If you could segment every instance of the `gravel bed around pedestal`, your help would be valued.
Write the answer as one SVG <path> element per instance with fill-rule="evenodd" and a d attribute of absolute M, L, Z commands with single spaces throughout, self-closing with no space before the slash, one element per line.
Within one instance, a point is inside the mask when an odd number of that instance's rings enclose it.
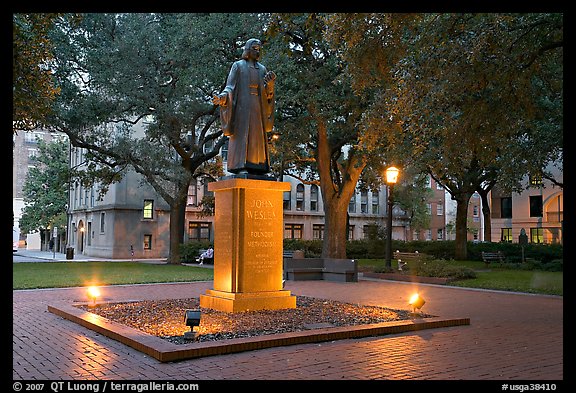
<path fill-rule="evenodd" d="M 297 296 L 297 305 L 295 309 L 249 311 L 234 313 L 229 313 L 210 309 L 200 308 L 198 298 L 156 300 L 115 303 L 106 303 L 94 305 L 78 305 L 77 307 L 119 323 L 179 344 L 190 343 L 190 339 L 184 337 L 184 333 L 190 332 L 190 327 L 186 326 L 184 319 L 185 311 L 191 309 L 201 309 L 201 324 L 195 328 L 195 341 L 214 341 L 299 331 L 316 328 L 351 326 L 411 319 L 413 315 L 410 311 L 360 305 L 302 296 Z M 421 313 L 419 317 L 430 317 Z"/>

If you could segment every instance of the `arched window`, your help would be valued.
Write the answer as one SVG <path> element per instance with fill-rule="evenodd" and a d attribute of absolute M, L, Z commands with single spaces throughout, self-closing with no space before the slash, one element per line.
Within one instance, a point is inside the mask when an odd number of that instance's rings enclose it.
<path fill-rule="evenodd" d="M 283 209 L 286 210 L 291 210 L 291 190 L 290 190 L 283 192 Z"/>
<path fill-rule="evenodd" d="M 318 186 L 314 184 L 310 186 L 310 210 L 313 211 L 318 211 Z"/>
<path fill-rule="evenodd" d="M 304 185 L 301 183 L 297 185 L 296 192 L 296 210 L 299 211 L 304 211 L 304 200 L 305 202 L 304 193 Z"/>

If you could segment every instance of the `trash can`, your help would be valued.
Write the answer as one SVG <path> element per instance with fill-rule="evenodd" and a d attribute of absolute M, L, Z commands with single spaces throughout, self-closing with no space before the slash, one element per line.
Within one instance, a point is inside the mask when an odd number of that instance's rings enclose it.
<path fill-rule="evenodd" d="M 74 259 L 74 248 L 72 247 L 67 247 L 66 250 L 66 259 L 68 259 L 69 260 Z"/>

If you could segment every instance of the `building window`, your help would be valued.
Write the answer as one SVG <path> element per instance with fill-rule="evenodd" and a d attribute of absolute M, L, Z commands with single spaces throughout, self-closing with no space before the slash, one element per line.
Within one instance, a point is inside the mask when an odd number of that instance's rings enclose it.
<path fill-rule="evenodd" d="M 444 206 L 441 201 L 439 201 L 436 206 L 437 208 L 437 214 L 438 216 L 442 216 L 444 213 Z"/>
<path fill-rule="evenodd" d="M 348 240 L 354 240 L 355 225 L 349 225 L 348 228 Z"/>
<path fill-rule="evenodd" d="M 296 190 L 296 210 L 299 211 L 303 211 L 304 209 L 304 199 L 305 201 L 304 194 L 304 185 L 300 183 L 300 184 L 297 185 Z"/>
<path fill-rule="evenodd" d="M 208 186 L 212 181 L 209 180 L 211 179 L 205 178 L 203 180 L 203 197 L 213 197 L 215 192 L 209 191 Z"/>
<path fill-rule="evenodd" d="M 367 190 L 363 190 L 362 192 L 361 190 L 361 213 L 367 214 L 368 212 L 368 194 Z"/>
<path fill-rule="evenodd" d="M 351 198 L 348 209 L 349 213 L 356 213 L 356 193 L 354 193 Z"/>
<path fill-rule="evenodd" d="M 428 188 L 432 188 L 432 179 L 430 175 L 429 174 L 426 178 L 426 182 L 425 186 Z"/>
<path fill-rule="evenodd" d="M 283 194 L 283 209 L 286 210 L 291 210 L 291 191 L 289 190 L 290 191 L 285 191 Z"/>
<path fill-rule="evenodd" d="M 203 153 L 206 154 L 211 152 L 214 148 L 214 140 L 212 139 L 205 141 L 205 142 L 203 146 Z"/>
<path fill-rule="evenodd" d="M 318 186 L 316 185 L 311 185 L 310 190 L 310 210 L 313 211 L 318 211 Z"/>
<path fill-rule="evenodd" d="M 144 200 L 143 217 L 145 219 L 152 219 L 153 217 L 153 200 Z"/>
<path fill-rule="evenodd" d="M 192 179 L 189 187 L 187 201 L 187 205 L 192 206 L 196 206 L 198 205 L 197 192 L 198 192 L 197 185 L 197 179 Z"/>
<path fill-rule="evenodd" d="M 510 243 L 512 242 L 512 228 L 502 228 L 501 231 L 501 242 L 505 242 Z"/>
<path fill-rule="evenodd" d="M 28 158 L 29 162 L 36 162 L 38 154 L 38 150 L 36 149 L 29 148 L 28 151 Z"/>
<path fill-rule="evenodd" d="M 201 241 L 206 240 L 210 241 L 211 235 L 211 226 L 210 222 L 189 222 L 188 234 L 189 240 Z"/>
<path fill-rule="evenodd" d="M 322 224 L 313 224 L 313 239 L 316 240 L 321 240 L 325 237 L 323 235 L 324 233 L 324 225 Z"/>
<path fill-rule="evenodd" d="M 152 248 L 152 235 L 150 234 L 145 234 L 144 237 L 144 241 L 143 246 L 144 250 L 151 250 Z"/>
<path fill-rule="evenodd" d="M 105 230 L 105 212 L 101 212 L 100 217 L 100 231 L 102 234 Z"/>
<path fill-rule="evenodd" d="M 542 176 L 541 174 L 539 175 L 530 175 L 529 178 L 530 185 L 534 187 L 541 187 L 543 183 Z"/>
<path fill-rule="evenodd" d="M 501 207 L 501 218 L 512 218 L 512 197 L 504 197 L 500 199 Z"/>
<path fill-rule="evenodd" d="M 94 234 L 92 231 L 92 222 L 88 222 L 87 225 L 87 245 L 90 246 L 91 246 L 91 240 L 94 236 Z"/>
<path fill-rule="evenodd" d="M 284 238 L 291 239 L 300 239 L 302 238 L 303 226 L 302 224 L 285 224 L 284 234 Z"/>
<path fill-rule="evenodd" d="M 375 190 L 377 191 L 372 191 L 372 214 L 379 214 L 379 191 Z"/>
<path fill-rule="evenodd" d="M 530 217 L 542 217 L 542 210 L 543 202 L 541 194 L 536 196 L 530 196 Z"/>
<path fill-rule="evenodd" d="M 374 224 L 368 224 L 363 226 L 363 238 L 366 239 L 373 239 L 377 238 L 378 234 L 378 226 Z"/>
<path fill-rule="evenodd" d="M 432 213 L 432 205 L 431 203 L 427 203 L 426 206 L 426 211 L 428 215 L 431 215 Z"/>
<path fill-rule="evenodd" d="M 438 229 L 437 232 L 437 240 L 443 240 L 444 238 L 444 229 Z"/>
<path fill-rule="evenodd" d="M 428 241 L 432 240 L 432 231 L 431 229 L 427 229 L 426 234 L 426 240 Z"/>
<path fill-rule="evenodd" d="M 530 239 L 531 243 L 543 243 L 543 238 L 544 240 L 543 233 L 543 228 L 530 228 Z"/>
<path fill-rule="evenodd" d="M 227 162 L 228 151 L 229 147 L 229 139 L 227 139 L 223 146 L 221 150 L 221 155 L 223 162 Z"/>
<path fill-rule="evenodd" d="M 474 205 L 473 208 L 473 215 L 474 217 L 478 217 L 479 215 L 479 207 L 478 205 Z"/>
<path fill-rule="evenodd" d="M 36 136 L 37 136 L 36 133 L 32 132 L 25 132 L 24 135 L 24 139 L 25 143 L 37 143 Z"/>
<path fill-rule="evenodd" d="M 436 182 L 436 189 L 438 190 L 442 190 L 445 188 L 438 182 Z"/>

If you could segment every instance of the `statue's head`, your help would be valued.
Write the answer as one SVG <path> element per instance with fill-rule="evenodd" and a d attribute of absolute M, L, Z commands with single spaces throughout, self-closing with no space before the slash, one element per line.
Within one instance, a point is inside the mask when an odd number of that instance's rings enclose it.
<path fill-rule="evenodd" d="M 242 56 L 243 59 L 250 59 L 259 60 L 260 55 L 261 41 L 255 38 L 251 38 L 246 42 Z"/>

